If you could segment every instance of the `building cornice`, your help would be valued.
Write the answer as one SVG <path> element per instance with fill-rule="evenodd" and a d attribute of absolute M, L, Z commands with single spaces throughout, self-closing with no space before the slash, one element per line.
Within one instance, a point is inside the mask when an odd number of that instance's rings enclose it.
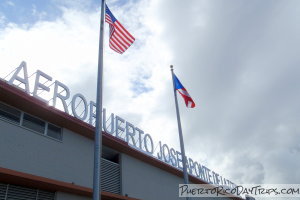
<path fill-rule="evenodd" d="M 0 182 L 2 182 L 10 184 L 14 184 L 23 186 L 28 187 L 40 189 L 54 192 L 58 191 L 68 193 L 84 196 L 92 197 L 92 189 L 74 184 L 55 180 L 43 177 L 25 173 L 0 167 Z M 103 200 L 139 200 L 137 199 L 120 195 L 111 193 L 109 192 L 102 191 L 101 194 Z"/>

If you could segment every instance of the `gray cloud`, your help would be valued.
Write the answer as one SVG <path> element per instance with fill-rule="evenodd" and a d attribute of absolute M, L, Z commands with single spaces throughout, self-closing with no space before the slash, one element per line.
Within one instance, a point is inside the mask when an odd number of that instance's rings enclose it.
<path fill-rule="evenodd" d="M 263 182 L 282 183 L 296 182 L 300 177 L 298 170 L 300 163 L 295 155 L 298 155 L 299 143 L 294 139 L 299 138 L 300 101 L 300 59 L 298 55 L 300 48 L 300 29 L 298 25 L 300 21 L 298 9 L 300 5 L 299 1 L 192 1 L 188 3 L 180 1 L 164 1 L 159 7 L 159 12 L 165 27 L 164 36 L 172 51 L 176 71 L 186 87 L 197 103 L 197 111 L 182 111 L 183 125 L 185 129 L 187 151 L 196 157 L 200 154 L 205 155 L 204 163 L 211 167 L 222 171 L 234 181 L 252 182 L 257 183 Z M 218 163 L 224 163 L 227 159 L 231 160 L 225 165 L 221 164 L 222 167 L 218 167 Z M 197 156 L 195 150 L 200 152 Z"/>

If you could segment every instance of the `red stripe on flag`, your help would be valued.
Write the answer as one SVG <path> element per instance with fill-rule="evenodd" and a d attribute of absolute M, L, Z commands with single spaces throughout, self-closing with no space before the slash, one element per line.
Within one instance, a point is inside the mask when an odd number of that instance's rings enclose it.
<path fill-rule="evenodd" d="M 122 54 L 122 52 L 115 48 L 111 42 L 109 45 L 111 49 L 117 52 L 118 53 Z"/>
<path fill-rule="evenodd" d="M 127 39 L 126 40 L 130 43 L 133 43 L 134 42 L 134 38 L 133 40 L 125 31 L 124 32 L 122 28 L 121 30 L 119 26 L 114 26 L 123 37 Z"/>
<path fill-rule="evenodd" d="M 123 42 L 125 41 L 121 39 L 123 38 L 118 37 L 117 31 L 116 30 L 112 37 L 116 39 L 117 42 L 118 40 L 119 45 L 120 45 L 125 49 L 129 48 L 127 47 L 129 46 L 125 44 L 127 43 Z"/>
<path fill-rule="evenodd" d="M 114 45 L 114 46 L 118 47 L 118 49 L 122 52 L 124 52 L 125 49 L 122 48 L 120 44 L 119 46 L 119 44 L 115 39 L 112 35 L 112 37 L 110 39 Z"/>
<path fill-rule="evenodd" d="M 119 26 L 119 29 L 123 31 L 127 34 L 127 36 L 131 38 L 129 40 L 133 42 L 135 39 L 122 25 L 123 24 L 120 24 L 117 20 L 115 23 L 118 28 Z"/>
<path fill-rule="evenodd" d="M 122 35 L 120 34 L 119 33 L 117 30 L 115 34 L 120 38 L 122 38 L 122 40 L 125 44 L 127 48 L 131 45 L 128 41 L 124 39 Z"/>
<path fill-rule="evenodd" d="M 126 49 L 120 41 L 119 38 L 115 37 L 115 34 L 112 35 L 112 39 L 124 52 Z"/>

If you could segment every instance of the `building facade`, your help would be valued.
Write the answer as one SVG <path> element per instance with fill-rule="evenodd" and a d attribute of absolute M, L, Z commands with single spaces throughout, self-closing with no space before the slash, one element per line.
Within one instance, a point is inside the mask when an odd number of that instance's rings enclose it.
<path fill-rule="evenodd" d="M 62 200 L 88 200 L 92 198 L 94 127 L 45 103 L 3 80 L 0 80 L 0 200 L 17 199 Z M 183 182 L 182 171 L 131 147 L 124 141 L 103 132 L 102 169 L 101 174 L 102 180 L 102 199 L 113 200 L 121 199 L 168 200 L 183 199 L 178 197 L 178 185 Z M 206 182 L 194 176 L 189 175 L 190 183 L 205 184 Z M 225 200 L 234 198 L 221 198 Z"/>

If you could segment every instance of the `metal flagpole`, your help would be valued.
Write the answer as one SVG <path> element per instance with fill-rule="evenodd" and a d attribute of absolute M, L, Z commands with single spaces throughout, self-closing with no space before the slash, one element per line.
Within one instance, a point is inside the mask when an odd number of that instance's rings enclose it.
<path fill-rule="evenodd" d="M 102 0 L 101 7 L 100 31 L 99 42 L 98 66 L 97 83 L 97 87 L 96 108 L 96 126 L 95 130 L 94 147 L 94 161 L 93 182 L 93 200 L 101 200 L 101 166 L 102 144 L 102 104 L 103 82 L 103 42 L 104 28 L 105 6 L 105 0 Z"/>
<path fill-rule="evenodd" d="M 174 94 L 176 109 L 177 118 L 178 126 L 179 135 L 180 143 L 181 152 L 183 163 L 183 167 L 184 183 L 187 184 L 189 183 L 187 169 L 187 162 L 185 154 L 185 150 L 184 145 L 182 131 L 181 123 L 179 110 L 177 96 L 175 85 L 174 78 L 173 65 L 170 66 L 171 70 L 173 85 Z M 187 197 L 186 199 L 188 200 L 189 198 Z"/>

